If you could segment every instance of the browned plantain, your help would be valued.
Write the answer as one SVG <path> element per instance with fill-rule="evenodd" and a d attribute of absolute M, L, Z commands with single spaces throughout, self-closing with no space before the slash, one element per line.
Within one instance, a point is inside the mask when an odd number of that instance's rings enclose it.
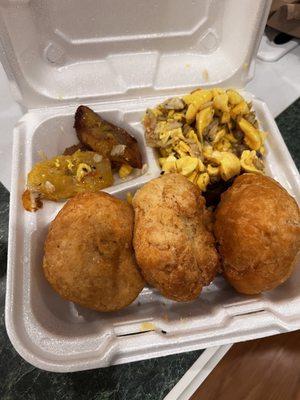
<path fill-rule="evenodd" d="M 82 143 L 77 143 L 79 144 L 73 145 L 69 147 L 64 150 L 63 155 L 72 155 L 77 151 L 79 150 L 84 151 L 90 151 L 91 149 Z"/>
<path fill-rule="evenodd" d="M 101 155 L 110 159 L 113 163 L 118 165 L 126 163 L 135 168 L 142 168 L 142 157 L 136 139 L 129 134 L 123 129 L 116 126 L 104 120 L 92 110 L 86 106 L 80 105 L 75 114 L 75 120 L 74 127 L 81 143 L 82 143 Z"/>

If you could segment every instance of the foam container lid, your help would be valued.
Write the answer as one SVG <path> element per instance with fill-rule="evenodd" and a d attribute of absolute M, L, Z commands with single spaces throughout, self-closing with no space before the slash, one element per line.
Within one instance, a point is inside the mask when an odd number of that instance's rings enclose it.
<path fill-rule="evenodd" d="M 167 95 L 186 91 L 196 86 L 217 85 L 243 87 L 253 73 L 251 66 L 259 44 L 269 9 L 270 1 L 260 0 L 184 0 L 86 0 L 83 5 L 82 0 L 1 0 L 0 28 L 2 48 L 2 59 L 17 100 L 28 108 L 40 108 L 44 106 L 73 104 L 78 102 L 119 101 L 148 96 Z"/>
<path fill-rule="evenodd" d="M 242 88 L 253 75 L 254 67 L 253 62 L 268 13 L 271 1 L 257 0 L 185 0 L 144 1 L 140 0 L 88 0 L 84 2 L 77 0 L 0 0 L 1 58 L 9 78 L 14 96 L 28 111 L 15 127 L 12 167 L 6 308 L 6 325 L 8 334 L 15 348 L 27 361 L 40 368 L 58 372 L 84 370 L 260 337 L 300 328 L 300 271 L 296 271 L 290 280 L 275 290 L 258 296 L 240 296 L 219 276 L 207 287 L 196 301 L 187 304 L 173 302 L 163 298 L 153 289 L 145 288 L 136 301 L 124 310 L 109 314 L 93 312 L 63 300 L 50 288 L 43 275 L 42 269 L 43 245 L 49 224 L 64 204 L 45 201 L 43 209 L 36 213 L 25 213 L 20 199 L 26 183 L 27 173 L 39 159 L 38 150 L 44 151 L 50 157 L 60 154 L 67 146 L 77 143 L 73 128 L 74 112 L 79 104 L 87 104 L 106 119 L 130 131 L 138 140 L 147 169 L 127 182 L 117 181 L 105 190 L 123 199 L 128 191 L 133 192 L 160 173 L 155 152 L 145 144 L 143 129 L 140 121 L 146 108 L 154 106 L 169 96 L 186 92 L 200 86 L 232 86 Z M 300 182 L 299 175 L 267 106 L 249 93 L 242 93 L 252 102 L 262 128 L 270 133 L 267 142 L 266 171 L 282 184 L 300 201 Z M 145 322 L 151 322 L 145 330 Z"/>

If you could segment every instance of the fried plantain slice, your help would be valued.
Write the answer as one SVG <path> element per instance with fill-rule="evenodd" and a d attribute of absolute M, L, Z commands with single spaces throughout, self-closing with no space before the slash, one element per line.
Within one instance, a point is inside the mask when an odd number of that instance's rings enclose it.
<path fill-rule="evenodd" d="M 76 109 L 74 127 L 81 143 L 82 143 L 103 156 L 108 158 L 115 164 L 120 165 L 125 163 L 135 168 L 142 168 L 142 159 L 138 144 L 136 139 L 123 129 L 116 126 L 106 121 L 88 107 L 81 105 Z"/>
<path fill-rule="evenodd" d="M 79 150 L 83 151 L 87 151 L 91 150 L 90 148 L 81 143 L 78 143 L 78 144 L 68 147 L 64 150 L 63 155 L 73 155 L 75 153 Z"/>

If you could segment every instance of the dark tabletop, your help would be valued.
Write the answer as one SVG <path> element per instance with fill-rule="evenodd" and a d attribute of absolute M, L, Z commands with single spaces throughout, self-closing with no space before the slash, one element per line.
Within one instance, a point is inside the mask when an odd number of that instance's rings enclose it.
<path fill-rule="evenodd" d="M 6 277 L 8 216 L 9 200 L 9 193 L 0 183 L 0 400 L 20 399 L 53 400 L 57 399 L 62 400 L 73 399 L 106 400 L 110 399 L 119 400 L 123 399 L 130 400 L 140 399 L 147 400 L 162 400 L 180 378 L 199 356 L 202 350 L 127 364 L 89 371 L 65 374 L 60 374 L 42 371 L 25 362 L 16 352 L 10 343 L 6 333 L 4 321 L 5 285 Z M 294 160 L 299 169 L 300 163 L 300 98 L 279 116 L 276 121 Z"/>
<path fill-rule="evenodd" d="M 195 392 L 189 400 L 300 400 L 300 330 L 235 344 L 231 348 L 225 356 L 202 384 Z"/>

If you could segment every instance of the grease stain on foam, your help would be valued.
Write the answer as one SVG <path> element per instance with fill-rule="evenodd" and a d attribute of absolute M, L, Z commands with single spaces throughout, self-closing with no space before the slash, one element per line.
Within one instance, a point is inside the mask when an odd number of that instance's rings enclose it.
<path fill-rule="evenodd" d="M 156 326 L 151 322 L 143 322 L 140 326 L 140 330 L 141 332 L 148 331 L 152 331 L 156 330 Z"/>

